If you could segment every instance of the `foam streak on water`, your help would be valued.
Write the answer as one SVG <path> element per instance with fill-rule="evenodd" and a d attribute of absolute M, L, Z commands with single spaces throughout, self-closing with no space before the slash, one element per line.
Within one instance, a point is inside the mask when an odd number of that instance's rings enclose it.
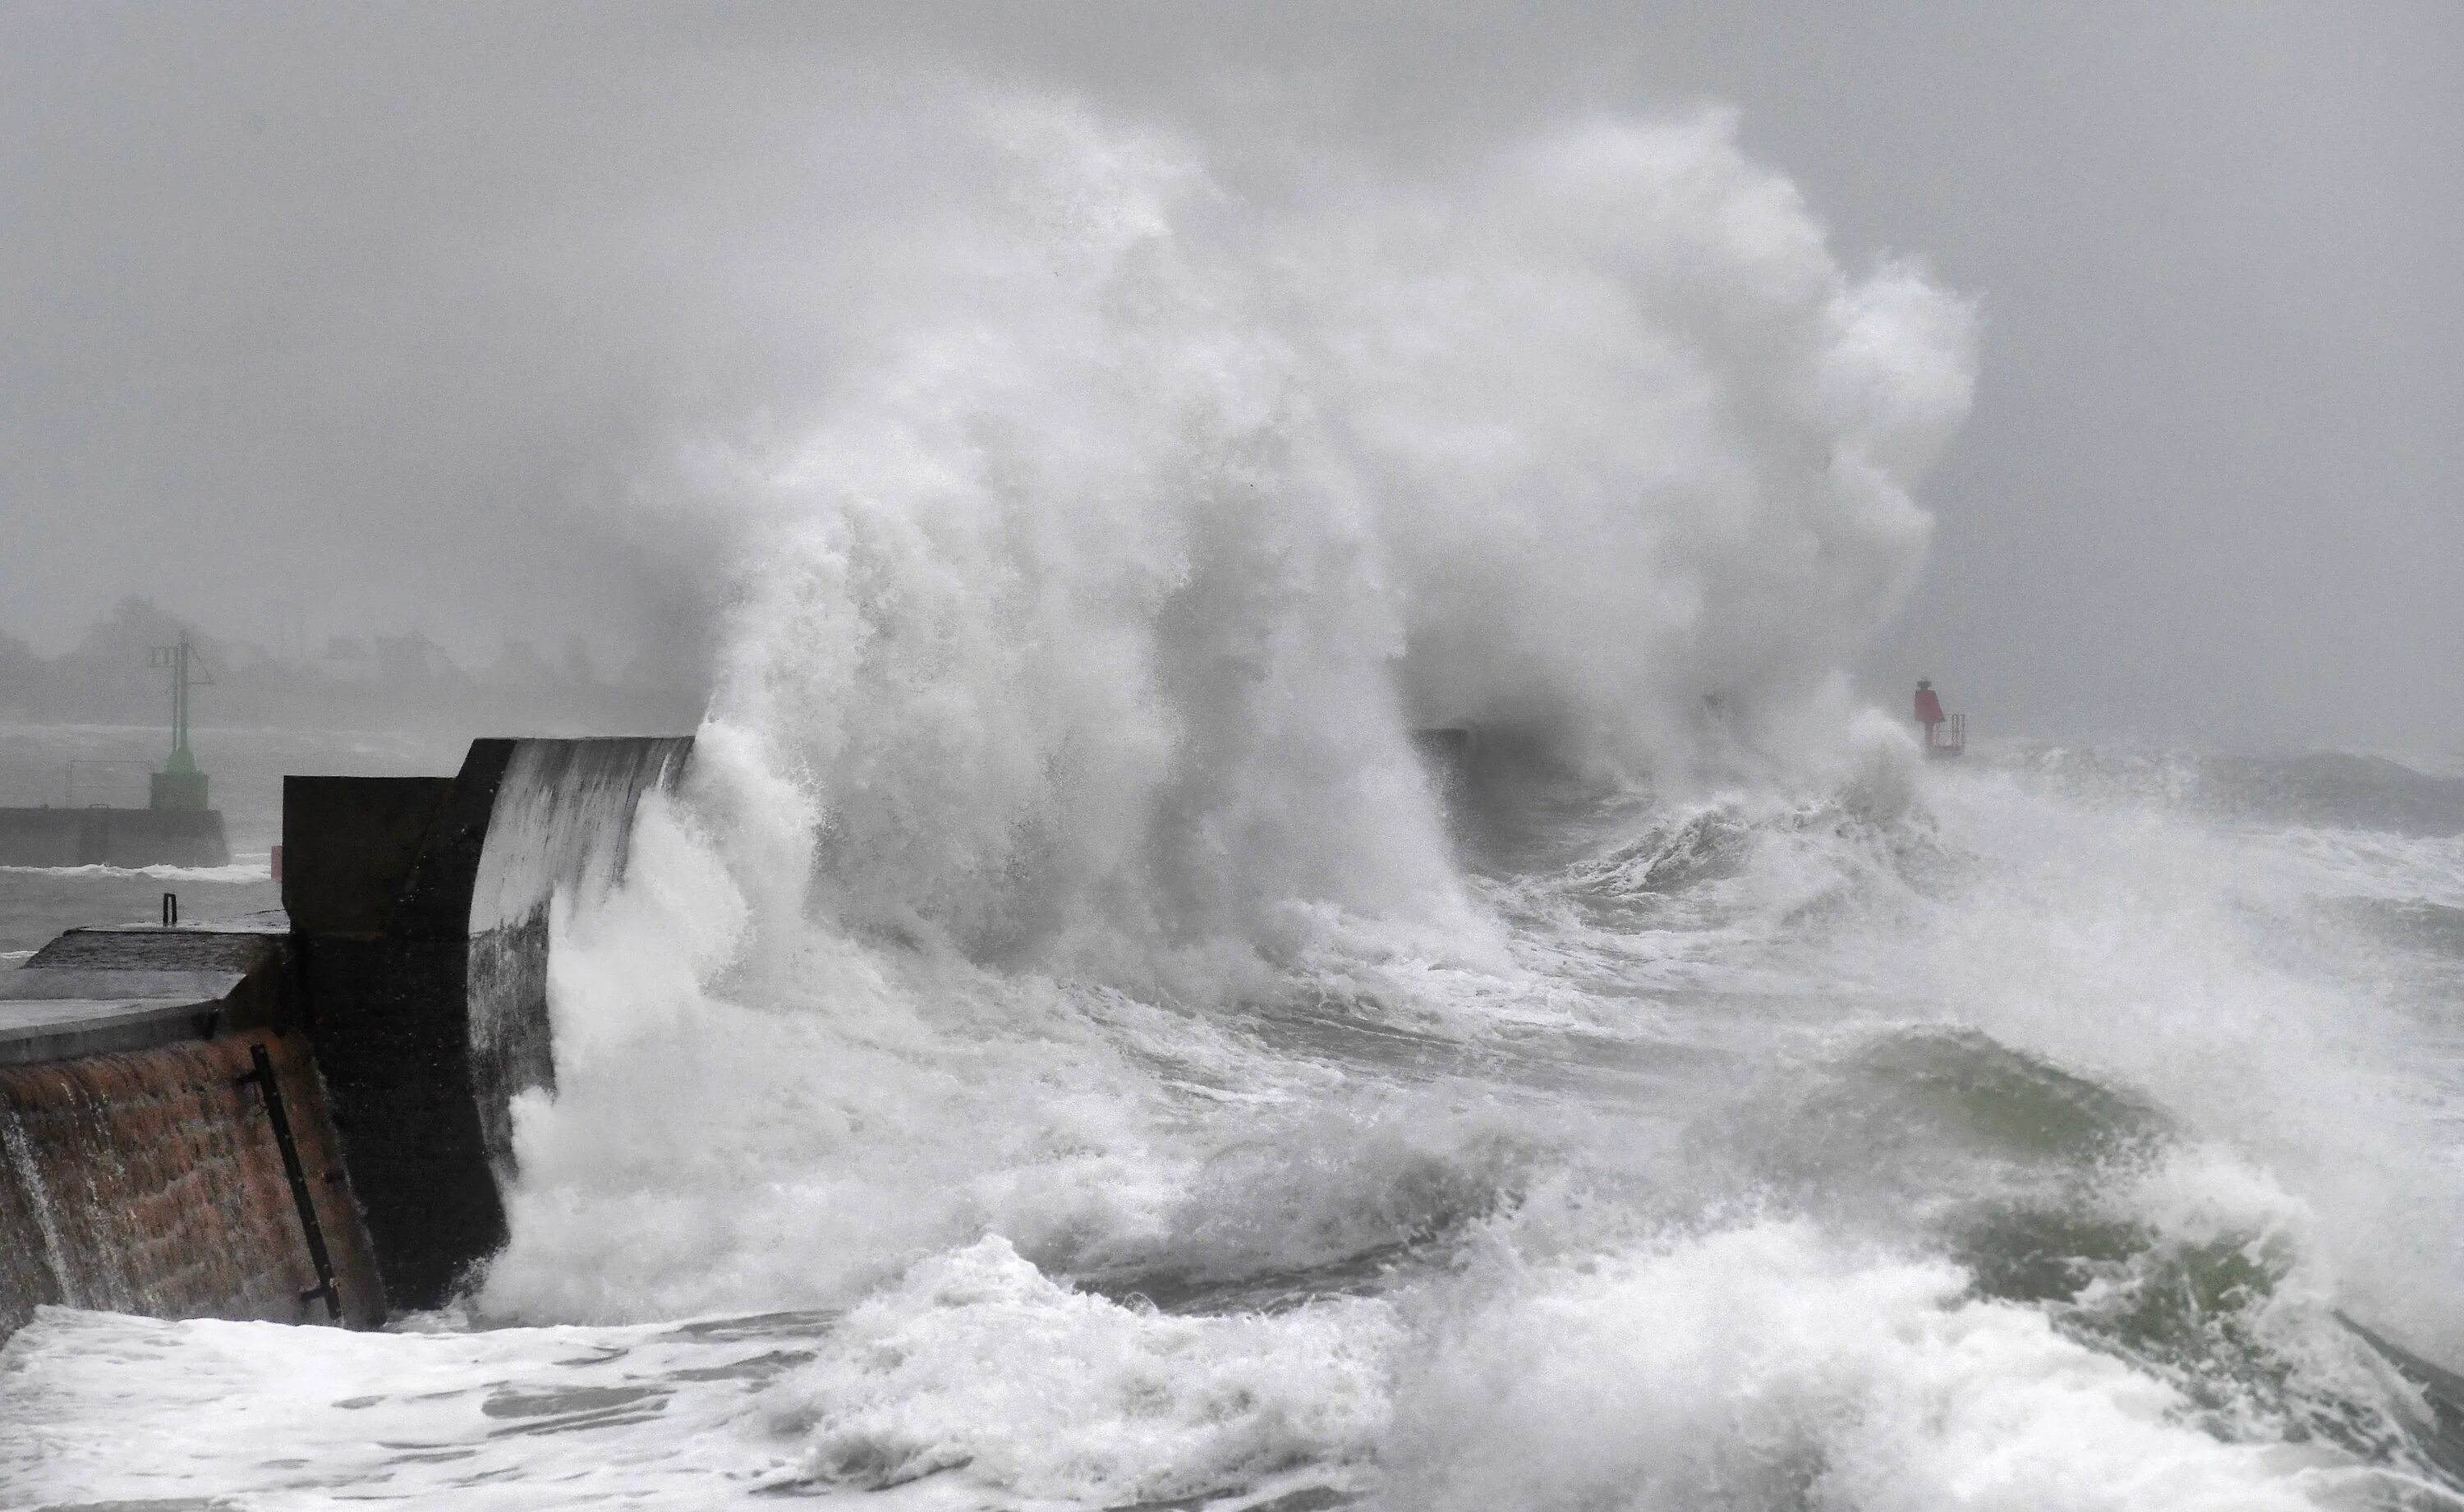
<path fill-rule="evenodd" d="M 938 207 L 897 240 L 901 291 L 833 402 L 780 444 L 704 458 L 750 554 L 717 697 L 681 791 L 645 800 L 623 887 L 551 914 L 559 1090 L 517 1105 L 511 1242 L 456 1312 L 384 1337 L 46 1312 L 0 1358 L 0 1483 L 40 1501 L 228 1496 L 233 1505 L 729 1506 L 790 1496 L 934 1507 L 2057 1508 L 2448 1506 L 2458 1461 L 2422 1395 L 2337 1318 L 2350 1312 L 2434 1357 L 2464 1358 L 2453 1134 L 2459 859 L 2451 839 L 2379 833 L 2366 815 L 2220 813 L 2167 781 L 2081 784 L 2051 759 L 1927 768 L 1889 723 L 1851 709 L 1837 667 L 1913 582 L 1927 525 L 1908 491 L 1967 404 L 1967 312 L 1908 269 L 1843 270 L 1788 183 L 1744 160 L 1724 119 L 1586 126 L 1517 145 L 1443 185 L 1363 180 L 1289 210 L 1241 202 L 1190 149 L 1045 102 L 1008 101 L 953 124 L 982 202 Z M 1484 733 L 1449 810 L 1408 738 L 1427 719 L 1471 719 Z"/>

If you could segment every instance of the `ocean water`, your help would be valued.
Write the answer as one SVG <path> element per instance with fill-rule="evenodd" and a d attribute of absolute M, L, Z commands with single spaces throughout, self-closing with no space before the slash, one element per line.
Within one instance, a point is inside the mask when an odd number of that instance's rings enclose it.
<path fill-rule="evenodd" d="M 758 1505 L 782 1496 L 936 1506 L 2411 1506 L 2455 1500 L 2429 1405 L 2339 1319 L 2346 1314 L 2432 1358 L 2464 1358 L 2456 1236 L 2464 838 L 2225 819 L 2173 792 L 2079 797 L 2043 755 L 1925 765 L 1888 746 L 1827 796 L 1657 804 L 1508 769 L 1480 774 L 1458 800 L 1466 891 L 1495 932 L 1465 949 L 1346 941 L 1226 1002 L 1141 996 L 919 951 L 804 938 L 792 960 L 715 964 L 744 921 L 717 844 L 688 809 L 649 815 L 625 891 L 561 925 L 555 982 L 563 1096 L 525 1109 L 516 1239 L 465 1307 L 377 1335 L 48 1310 L 0 1355 L 0 1479 L 12 1505 Z"/>
<path fill-rule="evenodd" d="M 1859 708 L 1841 666 L 1919 592 L 1930 521 L 1913 491 L 1966 410 L 1974 362 L 1969 307 L 1911 266 L 1845 267 L 1792 185 L 1741 154 L 1725 117 L 1586 124 L 1515 144 L 1446 194 L 1384 176 L 1261 210 L 1190 146 L 1049 101 L 1009 101 L 954 123 L 917 218 L 886 220 L 877 311 L 825 404 L 697 454 L 700 484 L 667 523 L 738 543 L 718 685 L 683 790 L 647 802 L 621 884 L 556 906 L 550 984 L 560 1086 L 517 1107 L 511 1240 L 451 1309 L 368 1334 L 45 1310 L 0 1352 L 0 1501 L 25 1506 L 737 1507 L 812 1500 L 903 1510 L 2444 1507 L 2464 1484 L 2436 1407 L 2345 1319 L 2431 1360 L 2462 1361 L 2464 853 L 2452 785 L 2352 756 L 2296 763 L 2006 747 L 1928 764 L 1892 718 Z M 1466 771 L 1424 769 L 1410 732 L 1444 723 L 1477 730 Z"/>

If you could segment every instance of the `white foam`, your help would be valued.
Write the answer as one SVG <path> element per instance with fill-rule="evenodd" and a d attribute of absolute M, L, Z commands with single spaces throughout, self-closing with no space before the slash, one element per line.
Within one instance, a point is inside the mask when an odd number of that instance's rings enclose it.
<path fill-rule="evenodd" d="M 1328 1302 L 1272 1317 L 1177 1318 L 1061 1290 L 997 1238 L 930 1261 L 851 1314 L 814 1363 L 797 1368 L 765 1401 L 774 1425 L 806 1436 L 805 1470 L 827 1480 L 879 1487 L 948 1470 L 989 1492 L 1080 1504 L 1121 1504 L 1236 1492 L 1298 1464 L 1319 1477 L 1354 1481 L 1372 1459 L 1386 1422 L 1386 1371 L 1396 1331 L 1387 1305 L 1370 1301 Z"/>
<path fill-rule="evenodd" d="M 1845 1249 L 1803 1222 L 1767 1222 L 1502 1278 L 1497 1297 L 1431 1339 L 1403 1370 L 1395 1434 L 1384 1449 L 1390 1505 L 1433 1508 L 1767 1506 L 2255 1509 L 2340 1505 L 2379 1478 L 2327 1449 L 2224 1444 L 2186 1420 L 2188 1402 L 2165 1382 L 2065 1338 L 2036 1310 L 1964 1299 L 1965 1277 L 1952 1266 Z"/>
<path fill-rule="evenodd" d="M 1105 989 L 990 971 L 945 954 L 888 950 L 804 926 L 757 940 L 757 906 L 707 833 L 656 795 L 644 800 L 627 883 L 601 911 L 556 918 L 549 993 L 558 1026 L 559 1093 L 517 1106 L 520 1180 L 508 1198 L 514 1241 L 491 1265 L 479 1301 L 492 1317 L 608 1321 L 782 1305 L 846 1305 L 924 1255 L 1000 1232 L 1043 1263 L 1101 1270 L 1168 1261 L 1190 1274 L 1321 1262 L 1405 1237 L 1425 1222 L 1431 1204 L 1479 1205 L 1482 1176 L 1398 1204 L 1381 1185 L 1419 1170 L 1495 1167 L 1496 1118 L 1417 1106 L 1408 1087 L 1268 1048 L 1204 1015 Z"/>
<path fill-rule="evenodd" d="M 330 1506 L 376 1494 L 483 1508 L 580 1506 L 634 1498 L 685 1508 L 754 1505 L 778 1493 L 895 1488 L 925 1505 L 1103 1505 L 1314 1485 L 1397 1506 L 1540 1508 L 1584 1505 L 2097 1508 L 2342 1506 L 2393 1490 L 2398 1479 L 2329 1446 L 2220 1440 L 2172 1384 L 2063 1335 L 2036 1309 L 1971 1299 L 1956 1267 L 1842 1242 L 1805 1221 L 1765 1220 L 1551 1257 L 1511 1239 L 1460 1278 L 1434 1278 L 1397 1301 L 1330 1300 L 1269 1316 L 1176 1317 L 1060 1287 L 996 1238 L 923 1260 L 846 1316 L 372 1336 L 259 1325 L 171 1324 L 48 1308 L 0 1357 L 0 1475 L 22 1495 L 81 1501 L 216 1493 L 268 1507 Z"/>
<path fill-rule="evenodd" d="M 681 1372 L 719 1370 L 780 1346 L 644 1328 L 629 1330 L 525 1329 L 481 1334 L 402 1335 L 218 1322 L 165 1323 L 109 1314 L 45 1309 L 0 1354 L 0 1499 L 14 1506 L 230 1497 L 229 1505 L 272 1509 L 356 1506 L 371 1496 L 477 1509 L 594 1506 L 613 1497 L 646 1497 L 671 1507 L 741 1506 L 759 1484 L 791 1477 L 798 1445 L 768 1431 L 741 1374 L 700 1380 Z"/>

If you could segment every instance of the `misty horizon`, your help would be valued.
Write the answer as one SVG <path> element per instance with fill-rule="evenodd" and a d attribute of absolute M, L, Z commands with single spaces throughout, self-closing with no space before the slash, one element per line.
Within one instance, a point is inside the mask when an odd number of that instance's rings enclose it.
<path fill-rule="evenodd" d="M 1921 572 L 1885 622 L 1837 647 L 1863 697 L 1896 714 L 1913 679 L 1929 675 L 1992 735 L 2158 744 L 2385 749 L 2448 757 L 2464 745 L 2463 496 L 2464 303 L 2446 252 L 2464 238 L 2464 12 L 2437 5 L 2112 7 L 2059 20 L 1906 3 L 1840 17 L 1727 7 L 1457 9 L 1430 27 L 1389 9 L 1019 12 L 965 6 L 832 17 L 754 6 L 694 15 L 656 7 L 13 8 L 1 58 L 9 337 L 0 363 L 0 631 L 54 656 L 127 594 L 237 641 L 418 627 L 470 664 L 502 641 L 585 637 L 618 666 L 651 650 L 710 675 L 752 520 L 727 471 L 842 400 L 877 321 L 923 284 L 872 255 L 939 213 L 913 182 L 978 193 L 935 118 L 981 87 L 1057 99 L 1209 155 L 1231 217 L 1274 217 L 1379 179 L 1464 203 L 1494 153 L 1556 122 L 1731 110 L 1745 153 L 1793 186 L 1842 265 L 1860 275 L 1904 254 L 1978 313 L 1975 408 L 1914 497 L 1932 522 Z"/>

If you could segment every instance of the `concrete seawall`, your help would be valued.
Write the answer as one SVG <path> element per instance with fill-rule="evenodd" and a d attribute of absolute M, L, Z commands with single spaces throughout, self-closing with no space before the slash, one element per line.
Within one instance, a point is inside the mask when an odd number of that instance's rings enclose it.
<path fill-rule="evenodd" d="M 691 752 L 689 738 L 477 741 L 452 778 L 286 778 L 284 913 L 226 926 L 70 931 L 0 983 L 0 1339 L 46 1302 L 152 1314 L 373 1325 L 394 1311 L 435 1306 L 506 1237 L 499 1183 L 512 1177 L 510 1103 L 526 1088 L 555 1085 L 546 990 L 550 911 L 556 898 L 586 898 L 619 877 L 642 795 L 675 782 Z"/>
<path fill-rule="evenodd" d="M 130 867 L 156 865 L 219 867 L 231 860 L 223 816 L 215 810 L 93 807 L 0 808 L 0 866 L 60 867 L 99 865 Z"/>
<path fill-rule="evenodd" d="M 620 872 L 634 809 L 644 792 L 674 781 L 691 748 L 682 737 L 551 741 L 478 740 L 453 779 L 287 778 L 285 792 L 285 897 L 301 960 L 319 1060 L 393 1307 L 435 1307 L 506 1237 L 498 1184 L 511 1175 L 510 1100 L 528 1087 L 555 1085 L 546 999 L 549 900 L 604 887 Z"/>

